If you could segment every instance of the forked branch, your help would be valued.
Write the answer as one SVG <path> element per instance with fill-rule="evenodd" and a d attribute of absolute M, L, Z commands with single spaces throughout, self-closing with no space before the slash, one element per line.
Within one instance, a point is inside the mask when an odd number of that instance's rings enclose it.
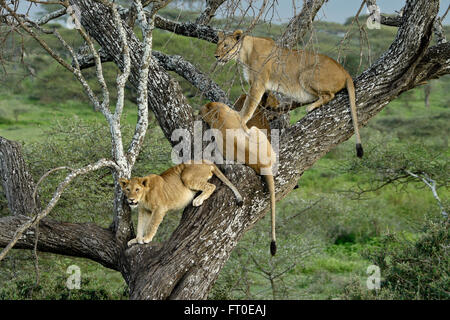
<path fill-rule="evenodd" d="M 15 233 L 14 236 L 7 246 L 4 248 L 0 254 L 0 262 L 13 247 L 21 237 L 25 231 L 34 226 L 41 220 L 47 216 L 55 206 L 60 198 L 64 190 L 69 184 L 72 180 L 76 178 L 77 176 L 86 174 L 90 172 L 95 171 L 104 167 L 108 167 L 113 168 L 117 170 L 119 169 L 116 163 L 110 160 L 102 159 L 93 164 L 90 164 L 86 166 L 76 170 L 74 170 L 69 174 L 66 177 L 58 186 L 56 190 L 51 199 L 44 210 L 39 213 L 33 217 L 29 219 L 18 228 Z"/>

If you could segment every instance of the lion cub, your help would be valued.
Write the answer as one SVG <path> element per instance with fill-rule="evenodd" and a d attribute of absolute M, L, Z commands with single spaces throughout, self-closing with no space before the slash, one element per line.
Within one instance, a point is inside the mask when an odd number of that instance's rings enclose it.
<path fill-rule="evenodd" d="M 251 127 L 247 135 L 241 125 L 241 118 L 239 113 L 229 107 L 225 104 L 217 102 L 212 102 L 205 105 L 200 109 L 200 113 L 203 119 L 212 129 L 216 129 L 220 131 L 222 135 L 222 140 L 216 138 L 216 142 L 218 147 L 225 159 L 246 164 L 256 171 L 257 174 L 264 175 L 270 193 L 271 207 L 271 219 L 272 223 L 271 230 L 272 239 L 270 249 L 273 256 L 276 252 L 275 217 L 275 191 L 273 173 L 273 168 L 276 162 L 276 155 L 268 139 L 264 133 L 255 126 Z"/>
<path fill-rule="evenodd" d="M 141 244 L 151 242 L 161 222 L 168 211 L 182 209 L 192 202 L 192 206 L 201 206 L 205 200 L 209 198 L 217 186 L 208 182 L 208 181 L 214 174 L 225 184 L 232 190 L 237 200 L 238 204 L 242 205 L 242 197 L 236 188 L 216 166 L 215 164 L 204 160 L 203 163 L 198 164 L 192 163 L 183 163 L 170 168 L 160 175 L 153 174 L 143 177 L 136 177 L 129 179 L 121 178 L 119 181 L 128 203 L 131 208 L 138 208 L 138 221 L 136 238 L 129 241 L 128 246 L 137 243 Z M 201 194 L 194 198 L 197 191 L 201 191 Z"/>
<path fill-rule="evenodd" d="M 245 100 L 244 105 L 240 113 L 242 120 L 242 128 L 251 119 L 264 93 L 268 90 L 279 92 L 288 96 L 300 103 L 309 103 L 306 110 L 310 112 L 332 100 L 337 92 L 346 88 L 349 94 L 350 108 L 356 139 L 356 149 L 358 157 L 363 157 L 363 151 L 359 132 L 356 107 L 355 87 L 351 76 L 338 62 L 325 55 L 303 50 L 290 50 L 276 45 L 275 41 L 269 38 L 254 37 L 244 34 L 242 30 L 236 30 L 233 34 L 227 35 L 221 32 L 218 33 L 218 41 L 215 56 L 219 63 L 223 64 L 234 59 L 243 65 L 245 77 L 250 86 L 249 93 Z"/>

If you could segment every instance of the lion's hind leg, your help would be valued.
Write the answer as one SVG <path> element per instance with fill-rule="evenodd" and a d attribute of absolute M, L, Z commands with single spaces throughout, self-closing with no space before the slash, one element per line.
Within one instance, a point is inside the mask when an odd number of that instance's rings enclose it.
<path fill-rule="evenodd" d="M 217 187 L 213 184 L 207 182 L 202 185 L 198 185 L 195 187 L 190 189 L 197 191 L 199 190 L 203 192 L 192 201 L 193 206 L 201 206 L 205 200 L 209 198 L 216 188 Z"/>
<path fill-rule="evenodd" d="M 306 110 L 308 113 L 321 106 L 327 103 L 333 99 L 334 97 L 334 93 L 328 92 L 324 93 L 320 93 L 319 95 L 319 99 L 317 100 L 311 104 L 306 106 Z"/>
<path fill-rule="evenodd" d="M 196 197 L 192 202 L 193 206 L 201 206 L 205 200 L 209 198 L 216 188 L 214 184 L 209 183 L 208 180 L 213 176 L 211 165 L 207 164 L 191 164 L 184 169 L 181 175 L 181 178 L 185 186 L 191 190 L 196 191 L 201 191 L 201 194 Z"/>

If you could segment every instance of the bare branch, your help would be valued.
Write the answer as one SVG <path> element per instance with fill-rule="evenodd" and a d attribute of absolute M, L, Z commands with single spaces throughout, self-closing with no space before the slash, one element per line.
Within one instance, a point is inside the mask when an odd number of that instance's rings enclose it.
<path fill-rule="evenodd" d="M 217 10 L 226 0 L 206 0 L 206 7 L 205 9 L 196 20 L 195 23 L 200 25 L 204 25 L 208 24 L 213 17 L 214 17 Z"/>
<path fill-rule="evenodd" d="M 396 27 L 400 27 L 403 22 L 403 8 L 397 15 L 393 16 L 388 16 L 381 14 L 380 15 L 380 24 L 388 26 Z M 370 12 L 369 16 L 373 18 L 375 22 L 375 20 L 378 14 L 377 9 L 378 7 L 376 3 L 376 0 L 365 0 L 367 7 Z"/>
<path fill-rule="evenodd" d="M 161 67 L 168 71 L 173 71 L 184 78 L 200 91 L 203 96 L 208 100 L 222 102 L 230 105 L 231 103 L 228 99 L 227 95 L 213 80 L 191 63 L 181 56 L 177 55 L 168 55 L 158 51 L 152 50 L 152 56 Z M 92 54 L 78 54 L 77 57 L 81 69 L 89 68 L 95 65 Z M 107 54 L 104 50 L 100 49 L 98 52 L 102 63 L 111 62 L 113 58 Z"/>
<path fill-rule="evenodd" d="M 137 18 L 144 38 L 143 41 L 143 51 L 139 77 L 138 96 L 137 100 L 138 104 L 138 120 L 132 140 L 129 147 L 127 156 L 129 165 L 133 166 L 144 140 L 148 125 L 148 79 L 149 67 L 152 60 L 152 32 L 154 28 L 154 16 L 148 17 L 146 16 L 140 0 L 135 0 L 134 3 L 137 13 Z"/>
<path fill-rule="evenodd" d="M 285 46 L 291 48 L 295 46 L 298 42 L 302 40 L 305 35 L 311 30 L 313 20 L 320 9 L 327 0 L 306 0 L 300 13 L 291 19 L 285 31 L 281 37 L 278 41 L 280 46 Z"/>
<path fill-rule="evenodd" d="M 14 236 L 7 246 L 3 250 L 0 254 L 0 262 L 17 242 L 21 237 L 24 232 L 31 227 L 35 226 L 38 222 L 48 215 L 57 203 L 62 194 L 64 190 L 71 181 L 78 176 L 97 170 L 104 167 L 108 167 L 115 168 L 117 171 L 118 167 L 117 164 L 110 160 L 102 159 L 94 163 L 73 171 L 59 184 L 52 198 L 49 202 L 45 209 L 38 214 L 32 218 L 30 218 L 19 227 L 14 234 Z"/>
<path fill-rule="evenodd" d="M 432 179 L 425 173 L 422 173 L 422 175 L 416 174 L 408 170 L 404 171 L 413 177 L 421 180 L 427 186 L 431 189 L 433 195 L 436 200 L 441 211 L 442 216 L 446 219 L 448 218 L 448 214 L 445 210 L 439 197 L 437 193 L 436 186 L 436 182 Z"/>
<path fill-rule="evenodd" d="M 57 10 L 49 13 L 34 21 L 34 24 L 41 25 L 45 24 L 52 20 L 56 19 L 66 14 L 66 8 L 64 7 L 62 8 Z"/>
<path fill-rule="evenodd" d="M 52 58 L 53 58 L 61 65 L 69 71 L 74 74 L 77 79 L 82 85 L 88 96 L 90 100 L 93 104 L 96 109 L 101 109 L 101 106 L 97 98 L 79 69 L 67 63 L 60 55 L 50 48 L 50 46 L 41 38 L 36 35 L 29 25 L 33 23 L 32 21 L 23 19 L 12 9 L 6 4 L 5 0 L 0 0 L 0 4 L 4 9 L 8 11 L 10 15 L 14 18 L 23 30 L 24 30 L 41 45 L 43 49 L 49 53 Z M 76 60 L 74 53 L 72 49 L 64 40 L 55 28 L 53 31 L 44 30 L 38 23 L 33 25 L 40 31 L 46 33 L 50 33 L 54 34 L 67 50 L 71 53 L 75 60 Z M 107 95 L 106 97 L 104 91 L 104 102 L 108 102 Z M 88 39 L 87 35 L 83 31 L 79 31 L 85 36 L 87 40 Z M 95 51 L 94 53 L 93 53 L 95 58 Z M 101 63 L 100 66 L 101 69 Z"/>
<path fill-rule="evenodd" d="M 433 27 L 434 31 L 434 33 L 437 39 L 436 39 L 438 44 L 442 44 L 447 42 L 444 30 L 443 29 L 442 22 L 441 18 L 438 17 L 437 16 Z"/>
<path fill-rule="evenodd" d="M 173 130 L 181 128 L 193 132 L 193 121 L 194 117 L 192 108 L 183 95 L 179 84 L 175 81 L 157 63 L 151 63 L 149 70 L 148 92 L 149 100 L 149 106 L 154 113 L 166 137 L 170 140 Z M 85 28 L 89 30 L 92 37 L 99 43 L 118 66 L 123 70 L 123 61 L 118 40 L 118 32 L 115 26 L 98 24 L 98 20 L 111 19 L 110 12 L 100 5 L 88 0 L 70 0 L 70 2 L 77 5 L 83 13 L 82 23 Z M 142 44 L 126 24 L 125 27 L 127 31 L 132 64 L 130 82 L 134 88 L 139 88 L 139 68 L 142 55 Z M 158 89 L 164 87 L 164 91 Z M 167 94 L 167 92 L 172 92 L 172 94 Z"/>
<path fill-rule="evenodd" d="M 204 97 L 212 101 L 216 101 L 225 103 L 229 105 L 231 104 L 225 92 L 212 80 L 205 74 L 199 70 L 192 64 L 181 56 L 177 55 L 170 56 L 157 51 L 153 51 L 153 56 L 164 69 L 168 71 L 173 71 L 175 72 L 184 78 L 200 91 Z"/>

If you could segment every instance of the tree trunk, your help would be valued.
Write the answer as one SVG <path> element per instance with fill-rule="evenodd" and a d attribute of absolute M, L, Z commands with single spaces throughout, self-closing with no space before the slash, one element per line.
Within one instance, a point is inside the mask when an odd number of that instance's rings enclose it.
<path fill-rule="evenodd" d="M 29 215 L 33 213 L 39 208 L 38 199 L 33 199 L 33 194 L 35 186 L 32 176 L 28 171 L 27 167 L 23 158 L 20 145 L 16 142 L 0 137 L 0 174 L 1 176 L 3 189 L 5 193 L 9 209 L 13 215 Z"/>

